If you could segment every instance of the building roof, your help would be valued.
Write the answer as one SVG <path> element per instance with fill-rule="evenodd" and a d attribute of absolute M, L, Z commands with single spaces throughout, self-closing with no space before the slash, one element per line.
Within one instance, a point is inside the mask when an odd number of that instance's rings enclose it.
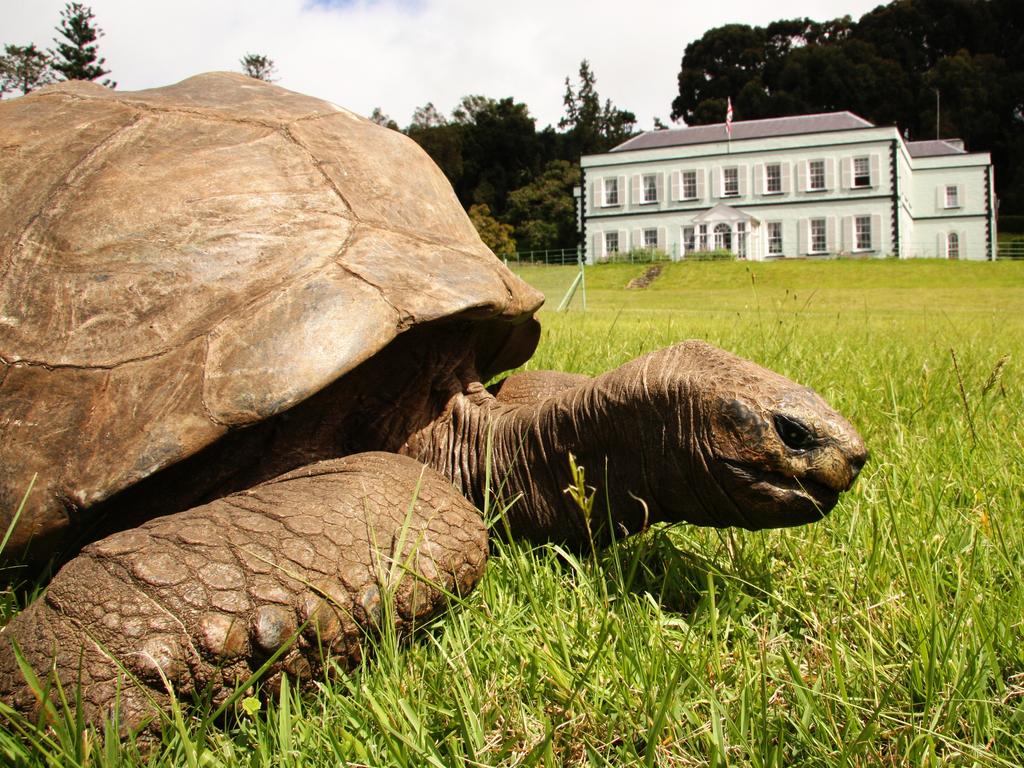
<path fill-rule="evenodd" d="M 911 157 L 930 157 L 948 155 L 965 154 L 964 144 L 961 139 L 947 139 L 945 140 L 931 140 L 911 142 L 907 142 L 907 147 Z"/>
<path fill-rule="evenodd" d="M 872 123 L 848 111 L 732 122 L 732 139 L 737 140 L 838 131 L 876 127 Z M 728 138 L 724 123 L 645 132 L 613 148 L 612 152 L 720 142 Z"/>

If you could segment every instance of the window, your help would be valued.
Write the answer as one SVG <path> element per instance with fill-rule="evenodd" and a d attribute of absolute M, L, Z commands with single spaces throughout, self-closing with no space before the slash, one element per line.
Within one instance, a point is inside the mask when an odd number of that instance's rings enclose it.
<path fill-rule="evenodd" d="M 724 223 L 720 223 L 714 227 L 714 246 L 715 250 L 732 250 L 732 234 L 730 226 Z"/>
<path fill-rule="evenodd" d="M 858 157 L 853 159 L 853 188 L 863 188 L 871 186 L 871 179 L 870 162 L 868 157 Z"/>
<path fill-rule="evenodd" d="M 959 196 L 959 187 L 956 185 L 947 185 L 945 188 L 945 208 L 956 208 L 960 207 Z"/>
<path fill-rule="evenodd" d="M 825 171 L 825 160 L 814 160 L 809 162 L 808 167 L 808 191 L 818 191 L 825 190 L 826 186 Z"/>
<path fill-rule="evenodd" d="M 767 222 L 768 255 L 778 256 L 783 254 L 782 222 Z"/>
<path fill-rule="evenodd" d="M 695 230 L 693 226 L 685 226 L 682 231 L 682 237 L 684 253 L 690 253 L 696 250 Z"/>
<path fill-rule="evenodd" d="M 605 232 L 605 255 L 618 253 L 620 245 L 619 240 L 619 235 L 617 231 Z"/>
<path fill-rule="evenodd" d="M 738 258 L 743 259 L 747 258 L 747 227 L 746 222 L 737 222 L 736 227 L 736 254 Z"/>
<path fill-rule="evenodd" d="M 699 251 L 708 251 L 708 233 L 706 224 L 699 224 Z"/>
<path fill-rule="evenodd" d="M 643 241 L 643 247 L 646 249 L 656 249 L 658 246 L 657 228 L 645 228 L 642 235 Z"/>
<path fill-rule="evenodd" d="M 765 194 L 778 194 L 782 192 L 781 164 L 777 163 L 773 163 L 765 165 Z"/>
<path fill-rule="evenodd" d="M 738 168 L 733 167 L 723 169 L 723 188 L 722 193 L 724 197 L 739 196 L 739 179 Z"/>
<path fill-rule="evenodd" d="M 827 252 L 826 220 L 824 218 L 810 219 L 810 253 L 823 253 Z"/>
<path fill-rule="evenodd" d="M 960 258 L 960 239 L 958 233 L 954 232 L 949 232 L 946 237 L 946 252 L 947 258 L 955 260 Z"/>
<path fill-rule="evenodd" d="M 856 251 L 864 251 L 871 250 L 872 246 L 871 216 L 857 216 L 854 221 L 855 229 L 855 242 L 854 246 Z"/>
<path fill-rule="evenodd" d="M 618 179 L 613 177 L 604 179 L 604 206 L 615 206 L 619 204 L 619 196 Z"/>
<path fill-rule="evenodd" d="M 686 200 L 690 200 L 697 199 L 697 171 L 685 171 L 681 173 L 681 199 Z"/>
<path fill-rule="evenodd" d="M 654 174 L 647 174 L 642 177 L 642 203 L 655 203 L 658 199 L 658 193 L 657 176 Z"/>

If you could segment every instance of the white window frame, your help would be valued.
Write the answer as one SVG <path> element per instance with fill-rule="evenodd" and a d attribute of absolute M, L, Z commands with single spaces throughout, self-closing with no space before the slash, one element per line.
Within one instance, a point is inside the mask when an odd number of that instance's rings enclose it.
<path fill-rule="evenodd" d="M 868 215 L 859 215 L 853 217 L 854 241 L 854 246 L 853 251 L 858 252 L 871 251 L 873 247 L 872 216 Z"/>
<path fill-rule="evenodd" d="M 767 241 L 767 254 L 770 256 L 779 256 L 783 255 L 783 225 L 781 221 L 772 221 L 766 223 Z"/>
<path fill-rule="evenodd" d="M 748 254 L 748 232 L 746 222 L 741 221 L 736 223 L 734 235 L 734 251 L 739 259 L 746 259 Z"/>
<path fill-rule="evenodd" d="M 852 188 L 857 189 L 869 188 L 873 186 L 873 182 L 871 170 L 871 161 L 869 156 L 859 156 L 853 158 L 851 165 L 851 179 L 850 183 Z"/>
<path fill-rule="evenodd" d="M 696 228 L 692 225 L 682 226 L 682 233 L 681 240 L 683 253 L 688 254 L 696 251 L 697 240 L 696 237 Z"/>
<path fill-rule="evenodd" d="M 808 220 L 808 252 L 811 254 L 823 254 L 828 253 L 828 226 L 826 218 L 822 217 L 820 218 L 812 218 Z M 820 232 L 815 231 L 820 224 Z"/>
<path fill-rule="evenodd" d="M 944 201 L 944 208 L 949 209 L 956 209 L 961 207 L 960 192 L 960 185 L 945 185 L 944 193 L 943 197 Z"/>
<path fill-rule="evenodd" d="M 825 191 L 827 182 L 826 164 L 824 159 L 808 160 L 807 171 L 807 191 L 812 192 L 816 192 Z M 820 184 L 814 183 L 819 179 L 819 175 L 816 171 L 820 168 Z"/>
<path fill-rule="evenodd" d="M 948 232 L 945 239 L 946 243 L 946 259 L 959 260 L 961 257 L 961 239 L 958 232 Z"/>
<path fill-rule="evenodd" d="M 697 170 L 690 170 L 680 172 L 680 200 L 694 200 L 698 199 Z M 690 192 L 691 186 L 692 181 L 692 193 Z"/>
<path fill-rule="evenodd" d="M 618 230 L 609 230 L 604 232 L 604 255 L 606 256 L 619 253 L 622 245 L 619 241 L 620 239 Z"/>
<path fill-rule="evenodd" d="M 641 176 L 641 204 L 649 204 L 658 202 L 658 181 L 657 174 L 645 174 Z"/>
<path fill-rule="evenodd" d="M 783 194 L 782 181 L 782 164 L 777 162 L 775 163 L 767 163 L 764 167 L 764 188 L 763 193 L 767 195 Z M 773 188 L 772 180 L 776 182 L 776 188 Z M 773 179 L 773 169 L 776 173 Z"/>
<path fill-rule="evenodd" d="M 602 207 L 615 207 L 620 205 L 620 199 L 621 191 L 619 188 L 619 181 L 618 177 L 611 176 L 603 179 L 603 192 Z"/>
<path fill-rule="evenodd" d="M 657 227 L 648 227 L 642 229 L 642 247 L 646 250 L 653 250 L 658 248 L 658 231 Z"/>
<path fill-rule="evenodd" d="M 698 250 L 702 252 L 708 252 L 708 225 L 703 223 L 698 226 Z"/>
<path fill-rule="evenodd" d="M 739 170 L 738 166 L 722 167 L 722 182 L 721 197 L 739 197 L 740 193 Z M 735 187 L 730 192 L 730 186 Z M 730 175 L 732 178 L 730 184 Z"/>
<path fill-rule="evenodd" d="M 723 222 L 716 225 L 713 229 L 713 243 L 715 251 L 724 250 L 733 251 L 733 231 L 731 226 Z"/>

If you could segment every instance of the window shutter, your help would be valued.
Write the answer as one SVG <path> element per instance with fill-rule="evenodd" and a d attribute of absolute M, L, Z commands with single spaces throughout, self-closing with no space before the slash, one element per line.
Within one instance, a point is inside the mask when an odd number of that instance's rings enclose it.
<path fill-rule="evenodd" d="M 592 260 L 594 261 L 605 258 L 605 240 L 603 232 L 599 232 L 593 235 L 592 244 L 593 251 L 592 256 Z"/>
<path fill-rule="evenodd" d="M 872 154 L 870 157 L 870 186 L 875 187 L 880 186 L 881 182 L 880 175 L 880 157 L 876 154 Z"/>
<path fill-rule="evenodd" d="M 592 208 L 597 208 L 604 207 L 605 203 L 603 179 L 597 179 L 592 184 Z"/>
<path fill-rule="evenodd" d="M 856 244 L 854 238 L 853 217 L 849 216 L 842 217 L 842 241 L 840 246 L 840 250 L 850 252 L 854 250 Z"/>
<path fill-rule="evenodd" d="M 809 234 L 810 222 L 806 219 L 798 221 L 798 251 L 801 255 L 805 255 L 809 253 L 809 247 L 810 239 Z"/>
<path fill-rule="evenodd" d="M 667 231 L 665 227 L 658 227 L 657 232 L 657 248 L 662 251 L 666 251 L 667 237 Z"/>
<path fill-rule="evenodd" d="M 838 250 L 836 242 L 837 228 L 837 220 L 835 216 L 831 216 L 826 218 L 826 250 L 830 253 L 834 253 Z"/>
<path fill-rule="evenodd" d="M 701 200 L 705 199 L 705 169 L 700 169 L 696 171 L 697 200 Z"/>
<path fill-rule="evenodd" d="M 790 191 L 791 164 L 787 162 L 780 163 L 781 179 L 781 189 L 784 194 L 788 194 Z"/>
<path fill-rule="evenodd" d="M 627 201 L 626 197 L 628 193 L 627 185 L 627 177 L 624 175 L 618 177 L 618 189 L 619 195 L 618 204 L 624 207 Z"/>
<path fill-rule="evenodd" d="M 641 193 L 641 181 L 642 177 L 638 174 L 634 174 L 631 179 L 631 192 L 630 203 L 633 205 L 637 205 L 641 199 L 640 195 Z"/>
<path fill-rule="evenodd" d="M 658 203 L 661 204 L 664 199 L 665 175 L 662 171 L 656 174 L 656 198 Z"/>
<path fill-rule="evenodd" d="M 721 173 L 720 169 L 716 167 L 711 170 L 711 198 L 718 198 L 722 196 L 721 179 Z"/>
<path fill-rule="evenodd" d="M 809 188 L 808 186 L 809 182 L 808 175 L 808 163 L 805 159 L 797 163 L 799 191 L 803 192 L 807 192 Z"/>
<path fill-rule="evenodd" d="M 637 228 L 632 231 L 632 238 L 630 250 L 644 248 L 643 233 L 642 229 Z"/>
<path fill-rule="evenodd" d="M 831 190 L 835 188 L 835 160 L 832 158 L 826 158 L 825 163 L 825 187 L 827 190 Z"/>
<path fill-rule="evenodd" d="M 956 185 L 957 195 L 957 203 L 960 208 L 964 207 L 965 201 L 963 195 L 963 185 Z"/>
<path fill-rule="evenodd" d="M 619 252 L 624 253 L 630 251 L 630 245 L 628 241 L 628 231 L 624 229 L 618 230 L 619 244 Z"/>
<path fill-rule="evenodd" d="M 853 188 L 854 176 L 854 158 L 846 158 L 841 161 L 841 187 L 844 189 L 849 189 Z"/>
<path fill-rule="evenodd" d="M 744 166 L 739 166 L 737 169 L 738 193 L 741 198 L 747 195 L 747 177 L 748 169 Z"/>
<path fill-rule="evenodd" d="M 681 196 L 681 171 L 673 171 L 670 175 L 670 200 L 674 202 L 680 200 Z"/>
<path fill-rule="evenodd" d="M 757 195 L 762 195 L 766 193 L 764 164 L 756 164 L 754 167 L 754 175 L 753 192 Z"/>
<path fill-rule="evenodd" d="M 882 219 L 881 215 L 876 214 L 871 216 L 871 230 L 870 235 L 871 241 L 870 246 L 873 251 L 881 251 L 883 239 L 882 236 Z"/>

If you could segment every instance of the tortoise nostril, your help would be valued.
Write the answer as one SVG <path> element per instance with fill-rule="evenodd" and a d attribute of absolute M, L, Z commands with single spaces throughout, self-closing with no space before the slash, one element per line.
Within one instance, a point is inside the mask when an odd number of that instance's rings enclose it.
<path fill-rule="evenodd" d="M 784 444 L 792 450 L 802 451 L 816 446 L 819 442 L 815 433 L 799 420 L 791 416 L 781 413 L 774 413 L 773 420 L 775 430 Z"/>

